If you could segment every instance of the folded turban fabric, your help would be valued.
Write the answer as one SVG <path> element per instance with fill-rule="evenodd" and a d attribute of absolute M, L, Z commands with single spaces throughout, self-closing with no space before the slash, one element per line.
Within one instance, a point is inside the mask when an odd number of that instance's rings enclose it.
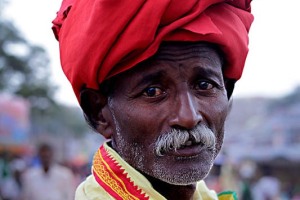
<path fill-rule="evenodd" d="M 80 102 L 80 92 L 83 87 L 98 89 L 100 84 L 106 79 L 132 68 L 142 61 L 154 55 L 163 41 L 203 41 L 217 44 L 225 55 L 224 75 L 229 78 L 237 80 L 241 77 L 248 51 L 248 33 L 253 19 L 250 6 L 251 0 L 129 0 L 63 0 L 61 7 L 53 21 L 53 30 L 57 40 L 59 40 L 61 64 L 64 72 L 69 80 L 78 99 Z"/>

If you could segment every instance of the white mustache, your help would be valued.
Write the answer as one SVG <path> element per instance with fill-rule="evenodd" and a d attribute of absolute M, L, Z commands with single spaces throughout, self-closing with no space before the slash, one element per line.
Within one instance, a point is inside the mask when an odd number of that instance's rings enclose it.
<path fill-rule="evenodd" d="M 204 147 L 212 151 L 215 147 L 215 142 L 216 144 L 214 133 L 207 126 L 203 125 L 199 125 L 194 128 L 195 129 L 190 130 L 186 130 L 174 129 L 158 137 L 158 138 L 155 143 L 155 151 L 156 155 L 161 156 L 167 152 L 171 151 L 175 151 L 180 148 L 189 144 L 193 143 L 193 144 L 197 143 L 201 143 Z"/>

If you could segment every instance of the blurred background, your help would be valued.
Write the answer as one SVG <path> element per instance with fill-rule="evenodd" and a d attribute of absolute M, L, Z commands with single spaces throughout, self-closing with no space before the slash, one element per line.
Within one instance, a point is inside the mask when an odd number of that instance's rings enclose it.
<path fill-rule="evenodd" d="M 300 61 L 299 57 L 300 35 L 300 0 L 253 0 L 252 9 L 255 19 L 250 31 L 250 50 L 243 76 L 236 86 L 233 97 L 233 106 L 226 125 L 226 133 L 224 147 L 207 179 L 208 185 L 218 191 L 229 190 L 236 190 L 241 200 L 251 199 L 260 200 L 256 196 L 265 191 L 269 191 L 274 194 L 270 199 L 300 199 Z M 77 184 L 90 172 L 90 167 L 93 154 L 103 141 L 101 136 L 91 131 L 86 124 L 71 87 L 64 75 L 60 67 L 58 43 L 55 39 L 51 29 L 52 23 L 61 4 L 61 0 L 0 0 L 0 183 L 0 200 L 3 192 L 11 190 L 15 192 L 21 190 L 22 184 L 18 177 L 31 166 L 38 165 L 36 148 L 40 144 L 46 142 L 54 147 L 55 161 L 72 170 L 73 174 L 78 179 Z M 7 187 L 7 179 L 16 182 Z M 5 199 L 19 199 L 8 195 Z"/>

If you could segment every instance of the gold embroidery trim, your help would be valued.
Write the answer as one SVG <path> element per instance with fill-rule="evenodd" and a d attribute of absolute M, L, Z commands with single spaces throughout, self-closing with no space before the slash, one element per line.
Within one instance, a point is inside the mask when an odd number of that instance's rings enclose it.
<path fill-rule="evenodd" d="M 98 150 L 97 154 L 95 157 L 93 167 L 95 168 L 95 172 L 102 181 L 106 184 L 116 193 L 125 200 L 130 200 L 135 199 L 133 200 L 138 200 L 138 198 L 132 195 L 126 188 L 123 181 L 111 170 L 109 166 L 105 161 L 102 156 L 100 150 Z M 105 169 L 105 166 L 113 176 L 113 179 L 110 175 Z M 119 180 L 123 187 L 120 186 L 115 179 Z"/>

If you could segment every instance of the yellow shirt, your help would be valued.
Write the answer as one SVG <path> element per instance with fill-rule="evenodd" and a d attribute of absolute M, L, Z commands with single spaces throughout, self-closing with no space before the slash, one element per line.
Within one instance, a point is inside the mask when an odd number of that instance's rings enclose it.
<path fill-rule="evenodd" d="M 154 189 L 149 181 L 139 172 L 132 167 L 126 162 L 111 148 L 105 143 L 103 144 L 96 153 L 93 160 L 92 175 L 88 176 L 86 180 L 79 185 L 76 191 L 75 200 L 106 200 L 123 199 L 138 200 L 142 199 L 157 200 L 167 200 L 163 196 Z M 197 187 L 192 200 L 215 200 L 219 199 L 224 200 L 236 200 L 236 197 L 230 192 L 226 192 L 218 196 L 214 191 L 207 188 L 203 180 L 197 183 Z"/>

